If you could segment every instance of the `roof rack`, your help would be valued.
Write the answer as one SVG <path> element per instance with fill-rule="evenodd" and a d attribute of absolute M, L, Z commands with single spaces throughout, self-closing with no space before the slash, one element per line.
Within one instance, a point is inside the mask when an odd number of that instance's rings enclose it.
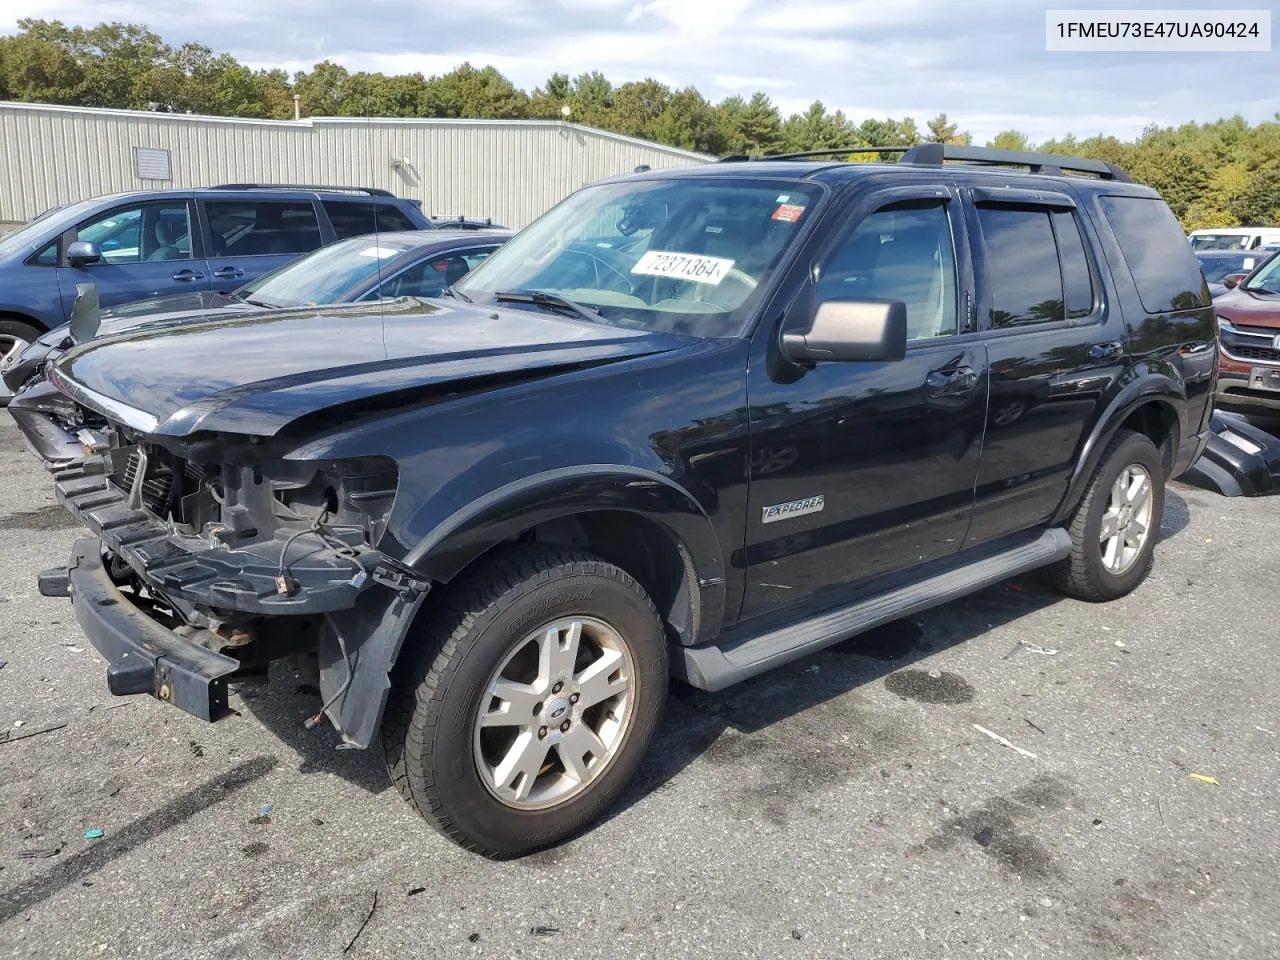
<path fill-rule="evenodd" d="M 1071 156 L 960 145 L 928 143 L 915 146 L 905 152 L 900 162 L 921 166 L 942 166 L 946 160 L 964 161 L 978 164 L 1028 167 L 1031 172 L 1063 176 L 1065 171 L 1095 173 L 1102 179 L 1132 183 L 1130 176 L 1118 165 L 1105 161 Z"/>
<path fill-rule="evenodd" d="M 307 190 L 315 191 L 359 193 L 371 196 L 386 197 L 395 197 L 393 193 L 385 189 L 355 186 L 304 184 L 251 183 L 232 183 L 213 186 L 205 189 L 218 190 Z"/>
<path fill-rule="evenodd" d="M 854 154 L 902 153 L 899 163 L 917 166 L 942 166 L 945 161 L 960 161 L 988 165 L 1027 167 L 1031 172 L 1062 176 L 1067 171 L 1093 173 L 1106 180 L 1133 182 L 1125 170 L 1110 162 L 1070 156 L 948 144 L 927 143 L 913 146 L 858 146 L 826 148 L 808 151 L 750 157 L 743 155 L 726 156 L 718 162 L 794 160 Z"/>

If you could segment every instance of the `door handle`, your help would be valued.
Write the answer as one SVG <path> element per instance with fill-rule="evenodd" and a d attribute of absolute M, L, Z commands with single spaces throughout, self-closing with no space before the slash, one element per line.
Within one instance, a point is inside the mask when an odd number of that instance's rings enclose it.
<path fill-rule="evenodd" d="M 225 267 L 217 270 L 212 273 L 213 278 L 221 280 L 236 279 L 244 276 L 244 270 L 237 267 Z"/>
<path fill-rule="evenodd" d="M 970 392 L 977 386 L 979 379 L 977 371 L 970 365 L 960 365 L 930 372 L 926 378 L 926 389 L 932 396 L 949 396 Z"/>
<path fill-rule="evenodd" d="M 204 279 L 204 275 L 190 269 L 184 269 L 174 274 L 173 279 L 177 281 L 190 282 Z"/>
<path fill-rule="evenodd" d="M 1091 359 L 1102 361 L 1119 359 L 1123 354 L 1124 346 L 1122 342 L 1116 341 L 1097 343 L 1091 346 L 1089 352 Z"/>

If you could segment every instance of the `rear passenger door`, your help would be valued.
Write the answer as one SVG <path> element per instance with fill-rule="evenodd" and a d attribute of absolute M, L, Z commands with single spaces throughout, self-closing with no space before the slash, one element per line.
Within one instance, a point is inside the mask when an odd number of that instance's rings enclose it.
<path fill-rule="evenodd" d="M 208 261 L 213 290 L 228 292 L 326 243 L 315 202 L 308 200 L 280 200 L 246 196 L 245 198 L 205 199 L 200 201 L 203 219 L 208 235 Z"/>
<path fill-rule="evenodd" d="M 1099 245 L 1088 218 L 1082 217 L 1064 184 L 1064 190 L 967 188 L 965 194 L 977 279 L 978 324 L 987 349 L 991 381 L 987 426 L 978 473 L 974 518 L 966 543 L 972 545 L 1047 522 L 1065 495 L 1079 448 L 1123 368 L 1124 328 L 1119 306 L 1108 304 L 1101 293 Z"/>
<path fill-rule="evenodd" d="M 88 218 L 63 235 L 62 257 L 58 270 L 58 285 L 66 317 L 75 299 L 77 284 L 92 283 L 97 287 L 100 305 L 105 308 L 154 297 L 196 292 L 209 289 L 209 270 L 199 248 L 190 199 L 178 198 L 154 201 L 126 203 Z M 100 262 L 74 267 L 65 260 L 65 252 L 70 243 L 78 240 L 97 243 L 102 255 Z"/>

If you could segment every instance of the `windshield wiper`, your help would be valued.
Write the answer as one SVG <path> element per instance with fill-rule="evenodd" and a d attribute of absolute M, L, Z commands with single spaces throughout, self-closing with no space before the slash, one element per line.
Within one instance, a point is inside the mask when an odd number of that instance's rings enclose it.
<path fill-rule="evenodd" d="M 459 298 L 468 303 L 473 303 L 474 301 L 464 293 L 456 289 L 454 285 L 450 285 L 442 292 L 441 296 L 447 296 L 453 298 Z"/>
<path fill-rule="evenodd" d="M 569 312 L 589 322 L 600 322 L 599 310 L 585 305 L 556 294 L 543 291 L 510 291 L 494 293 L 494 300 L 498 302 L 512 302 L 529 303 L 548 308 Z"/>
<path fill-rule="evenodd" d="M 1250 285 L 1244 285 L 1243 288 L 1248 291 L 1272 295 L 1280 295 L 1280 290 L 1273 290 L 1266 287 Z"/>

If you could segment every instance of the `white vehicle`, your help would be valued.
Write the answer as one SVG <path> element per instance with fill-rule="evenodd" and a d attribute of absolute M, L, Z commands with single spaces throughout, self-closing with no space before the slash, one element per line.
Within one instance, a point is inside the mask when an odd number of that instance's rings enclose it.
<path fill-rule="evenodd" d="M 1193 250 L 1250 250 L 1272 245 L 1280 244 L 1280 228 L 1242 227 L 1238 228 L 1219 228 L 1195 230 L 1188 234 Z"/>

